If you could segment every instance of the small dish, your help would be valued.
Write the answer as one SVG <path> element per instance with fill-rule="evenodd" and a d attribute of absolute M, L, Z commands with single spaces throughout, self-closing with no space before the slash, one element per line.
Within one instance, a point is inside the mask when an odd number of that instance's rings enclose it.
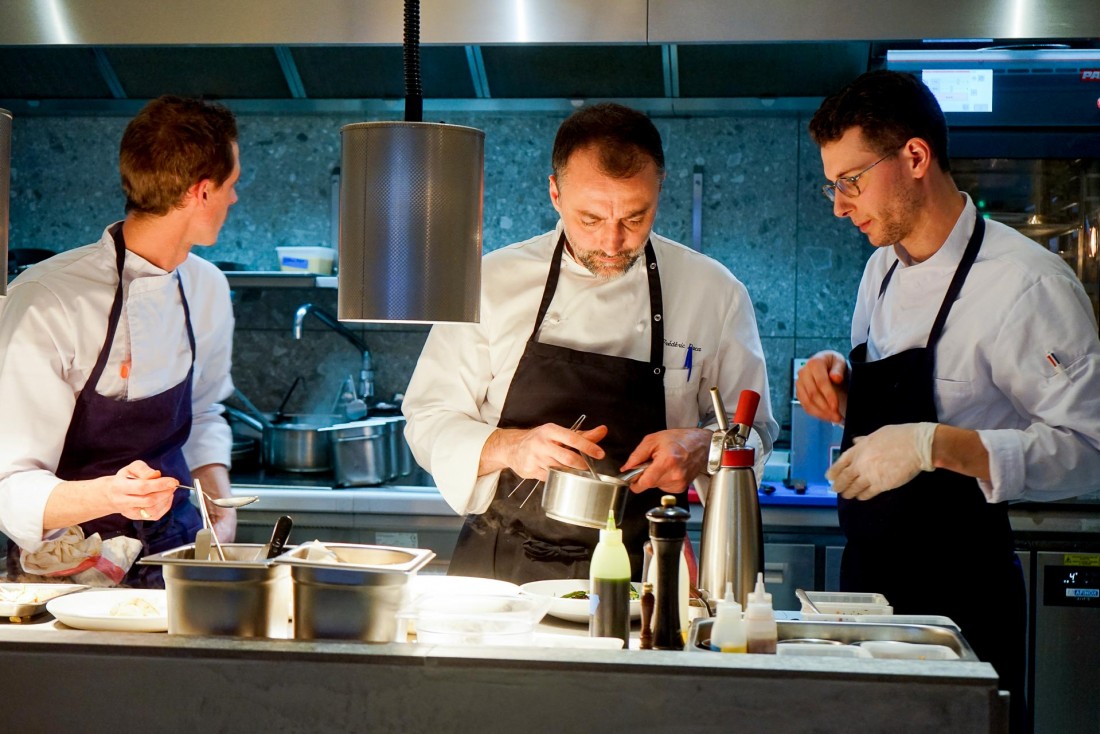
<path fill-rule="evenodd" d="M 590 618 L 590 599 L 579 599 L 561 598 L 566 594 L 581 591 L 587 593 L 589 589 L 589 579 L 562 579 L 530 582 L 520 587 L 523 592 L 533 596 L 548 597 L 551 601 L 548 614 L 562 620 L 578 623 L 588 623 Z M 629 604 L 629 614 L 631 619 L 639 619 L 641 615 L 640 599 L 632 599 Z M 639 584 L 632 582 L 631 587 L 640 594 Z"/>
<path fill-rule="evenodd" d="M 47 604 L 47 610 L 61 623 L 77 629 L 103 631 L 162 632 L 168 630 L 166 591 L 157 589 L 98 589 L 51 599 Z M 148 604 L 155 612 L 146 616 L 126 616 L 135 611 L 139 612 Z"/>
<path fill-rule="evenodd" d="M 21 621 L 45 611 L 47 603 L 54 598 L 86 589 L 86 585 L 72 584 L 25 583 L 0 583 L 0 617 L 5 617 L 15 621 Z"/>

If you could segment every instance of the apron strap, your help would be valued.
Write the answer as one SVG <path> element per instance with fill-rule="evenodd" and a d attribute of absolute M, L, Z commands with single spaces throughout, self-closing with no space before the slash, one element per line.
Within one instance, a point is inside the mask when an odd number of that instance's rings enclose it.
<path fill-rule="evenodd" d="M 122 278 L 124 267 L 126 249 L 122 229 L 121 221 L 109 230 L 115 243 L 116 265 L 118 281 L 109 317 L 106 336 L 93 369 L 89 376 L 84 389 L 90 389 L 94 391 L 105 368 L 120 318 L 123 301 L 123 287 Z"/>
<path fill-rule="evenodd" d="M 663 299 L 657 262 L 651 241 L 647 239 L 645 252 L 651 315 L 651 346 L 650 363 L 653 367 L 655 375 L 661 375 L 664 371 L 662 356 L 664 343 L 663 320 Z M 564 231 L 560 235 L 552 256 L 548 275 L 533 330 L 528 341 L 537 341 L 537 336 L 554 295 L 559 278 L 561 260 L 567 240 Z"/>
<path fill-rule="evenodd" d="M 961 291 L 964 282 L 976 258 L 984 238 L 985 227 L 983 218 L 980 213 L 976 213 L 975 225 L 961 260 L 952 279 L 929 336 L 927 346 L 929 350 L 933 350 L 941 335 L 952 306 Z"/>
<path fill-rule="evenodd" d="M 976 217 L 974 228 L 963 255 L 950 283 L 930 333 L 926 346 L 933 351 L 941 335 L 950 311 L 962 288 L 964 282 L 976 258 L 984 237 L 985 226 L 983 217 L 978 213 Z M 883 279 L 879 289 L 878 298 L 882 298 L 898 265 L 901 260 L 895 260 Z M 868 336 L 870 332 L 870 326 L 868 326 Z"/>

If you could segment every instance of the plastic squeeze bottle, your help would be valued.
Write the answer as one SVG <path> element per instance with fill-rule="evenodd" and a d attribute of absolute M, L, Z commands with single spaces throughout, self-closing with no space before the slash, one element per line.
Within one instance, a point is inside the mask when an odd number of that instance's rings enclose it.
<path fill-rule="evenodd" d="M 590 566 L 590 620 L 589 631 L 591 637 L 614 637 L 622 640 L 625 648 L 629 643 L 629 613 L 631 568 L 628 553 L 622 541 L 622 531 L 615 527 L 614 512 L 610 510 L 606 528 L 600 530 L 600 539 L 594 550 Z"/>
<path fill-rule="evenodd" d="M 755 589 L 748 596 L 748 602 L 744 616 L 747 641 L 747 653 L 775 653 L 777 645 L 777 627 L 772 606 L 772 595 L 764 591 L 763 573 L 758 573 Z"/>
<path fill-rule="evenodd" d="M 747 649 L 747 642 L 745 625 L 742 619 L 742 612 L 741 605 L 734 599 L 732 582 L 727 582 L 726 587 L 725 597 L 718 602 L 716 618 L 712 624 L 710 644 L 711 649 L 722 652 L 737 653 L 745 653 Z"/>

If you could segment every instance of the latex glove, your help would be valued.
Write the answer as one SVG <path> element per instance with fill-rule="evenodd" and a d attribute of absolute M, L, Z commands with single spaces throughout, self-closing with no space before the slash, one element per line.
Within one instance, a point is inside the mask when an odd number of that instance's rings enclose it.
<path fill-rule="evenodd" d="M 865 500 L 905 484 L 921 472 L 933 470 L 932 451 L 936 423 L 911 423 L 885 426 L 864 437 L 855 438 L 852 447 L 843 453 L 826 473 L 826 477 L 833 482 L 833 490 L 845 498 Z"/>

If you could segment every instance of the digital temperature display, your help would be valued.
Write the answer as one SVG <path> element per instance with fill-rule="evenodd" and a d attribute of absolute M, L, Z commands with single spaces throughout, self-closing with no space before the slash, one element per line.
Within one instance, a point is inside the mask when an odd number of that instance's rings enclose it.
<path fill-rule="evenodd" d="M 922 79 L 926 86 L 932 91 L 944 113 L 993 112 L 993 71 L 989 69 L 964 69 L 960 70 L 942 69 L 924 69 L 922 73 Z"/>

